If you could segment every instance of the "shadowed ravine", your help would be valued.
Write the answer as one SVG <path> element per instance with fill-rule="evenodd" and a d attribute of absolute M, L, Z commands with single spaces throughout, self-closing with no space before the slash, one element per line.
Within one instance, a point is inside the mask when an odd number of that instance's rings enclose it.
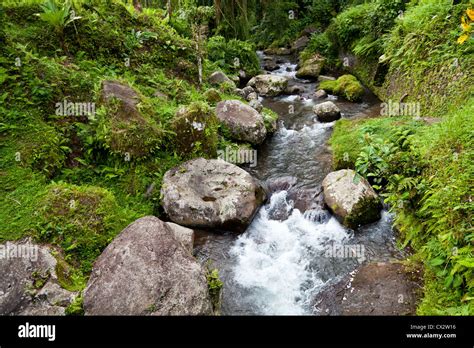
<path fill-rule="evenodd" d="M 315 305 L 314 298 L 321 291 L 349 274 L 362 263 L 369 261 L 381 261 L 400 256 L 395 248 L 390 215 L 384 211 L 379 222 L 361 228 L 356 234 L 343 226 L 322 207 L 320 189 L 322 180 L 331 170 L 331 152 L 327 145 L 334 123 L 318 123 L 311 107 L 325 100 L 312 99 L 317 83 L 294 78 L 296 65 L 285 58 L 277 57 L 286 61 L 271 74 L 283 75 L 291 78 L 290 84 L 304 87 L 304 93 L 263 99 L 262 104 L 280 114 L 279 130 L 258 149 L 258 165 L 253 168 L 245 168 L 274 192 L 258 213 L 250 227 L 241 236 L 230 233 L 220 235 L 204 232 L 197 232 L 195 255 L 203 262 L 211 261 L 213 266 L 218 268 L 224 284 L 222 314 L 227 315 L 274 314 L 278 315 L 301 314 L 324 314 L 319 311 L 320 302 Z M 344 118 L 372 117 L 379 114 L 379 100 L 368 91 L 362 103 L 351 103 L 329 96 L 341 110 Z M 327 257 L 327 249 L 342 245 L 363 245 L 365 258 L 348 257 Z M 331 307 L 331 303 L 324 303 L 325 308 Z"/>

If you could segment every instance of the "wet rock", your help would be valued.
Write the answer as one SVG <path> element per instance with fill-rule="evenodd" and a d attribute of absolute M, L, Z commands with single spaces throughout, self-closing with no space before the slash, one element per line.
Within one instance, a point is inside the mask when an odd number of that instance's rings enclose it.
<path fill-rule="evenodd" d="M 300 94 L 304 92 L 304 88 L 300 86 L 295 85 L 293 86 L 289 86 L 285 91 L 285 93 L 291 95 L 295 95 Z"/>
<path fill-rule="evenodd" d="M 225 82 L 229 83 L 230 84 L 234 84 L 234 82 L 224 73 L 220 71 L 215 71 L 209 76 L 208 81 L 211 85 L 215 85 L 217 86 Z"/>
<path fill-rule="evenodd" d="M 253 108 L 237 100 L 226 100 L 217 104 L 216 110 L 216 114 L 222 125 L 224 125 L 232 138 L 241 141 L 245 141 L 254 144 L 259 144 L 263 142 L 267 133 L 262 115 Z"/>
<path fill-rule="evenodd" d="M 303 213 L 310 210 L 320 210 L 323 208 L 324 204 L 322 192 L 322 188 L 318 188 L 306 189 L 293 189 L 289 191 L 288 198 L 294 202 L 294 207 Z"/>
<path fill-rule="evenodd" d="M 270 204 L 265 207 L 269 219 L 273 220 L 282 221 L 287 220 L 291 214 L 293 210 L 292 205 L 287 202 L 286 197 L 286 192 L 281 192 L 276 195 L 271 197 Z"/>
<path fill-rule="evenodd" d="M 273 60 L 268 60 L 270 61 L 265 61 L 263 65 L 263 68 L 268 71 L 274 71 L 279 69 L 281 67 Z"/>
<path fill-rule="evenodd" d="M 265 184 L 267 191 L 270 194 L 281 191 L 287 191 L 297 183 L 297 178 L 292 176 L 283 176 L 285 177 L 281 177 L 267 180 Z"/>
<path fill-rule="evenodd" d="M 349 169 L 345 169 L 329 173 L 323 181 L 324 199 L 326 204 L 329 208 L 342 222 L 346 226 L 354 229 L 362 225 L 380 220 L 380 212 L 382 205 L 378 196 L 368 182 L 353 171 Z"/>
<path fill-rule="evenodd" d="M 35 244 L 28 240 L 9 242 L 0 245 L 0 315 L 64 315 L 66 307 L 72 303 L 77 293 L 70 292 L 62 288 L 59 283 L 56 271 L 57 261 L 52 254 L 52 249 L 46 246 Z"/>
<path fill-rule="evenodd" d="M 212 309 L 205 272 L 203 268 L 176 238 L 167 224 L 153 216 L 146 216 L 135 221 L 122 231 L 107 247 L 95 262 L 87 287 L 84 293 L 84 309 L 86 315 L 207 315 L 212 314 Z"/>
<path fill-rule="evenodd" d="M 350 287 L 346 288 L 341 305 L 341 315 L 415 315 L 418 283 L 416 275 L 414 277 L 404 270 L 402 265 L 393 263 L 384 262 L 382 263 L 373 263 L 360 267 L 357 271 L 351 283 Z"/>
<path fill-rule="evenodd" d="M 272 75 L 259 75 L 254 77 L 248 82 L 248 86 L 253 86 L 259 95 L 266 96 L 276 96 L 284 92 L 288 84 L 288 79 L 284 77 L 280 76 Z"/>
<path fill-rule="evenodd" d="M 318 99 L 322 99 L 327 98 L 328 95 L 327 95 L 326 91 L 322 90 L 319 90 L 315 92 L 314 96 Z"/>
<path fill-rule="evenodd" d="M 297 79 L 298 78 L 314 78 L 314 79 L 318 78 L 323 67 L 325 60 L 321 55 L 315 54 L 314 56 L 304 61 L 301 65 L 296 74 Z"/>
<path fill-rule="evenodd" d="M 162 189 L 163 203 L 164 210 L 172 221 L 184 226 L 209 229 L 220 229 L 243 232 L 252 220 L 258 208 L 265 199 L 265 194 L 261 185 L 244 170 L 223 160 L 206 160 L 202 158 L 198 158 L 185 163 L 168 171 L 164 176 Z"/>
<path fill-rule="evenodd" d="M 323 103 L 315 105 L 313 108 L 314 113 L 317 115 L 319 121 L 322 122 L 331 122 L 337 120 L 341 118 L 341 114 L 340 110 L 333 102 L 329 101 Z"/>

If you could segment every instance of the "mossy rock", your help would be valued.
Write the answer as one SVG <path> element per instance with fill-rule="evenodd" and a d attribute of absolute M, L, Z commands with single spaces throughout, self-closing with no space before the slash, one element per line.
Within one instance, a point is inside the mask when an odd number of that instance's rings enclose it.
<path fill-rule="evenodd" d="M 95 259 L 127 222 L 127 213 L 121 210 L 116 201 L 114 195 L 105 189 L 92 186 L 78 186 L 67 184 L 54 184 L 49 187 L 48 192 L 40 204 L 41 206 L 39 221 L 36 227 L 36 236 L 40 241 L 59 246 L 64 251 L 66 260 L 86 272 L 90 270 Z M 60 274 L 65 274 L 64 279 L 67 279 L 68 267 L 65 263 L 60 263 L 61 270 Z"/>
<path fill-rule="evenodd" d="M 344 97 L 346 99 L 349 101 L 360 101 L 364 93 L 364 88 L 354 75 L 344 75 L 333 81 L 322 81 L 319 87 L 324 90 L 332 94 Z"/>
<path fill-rule="evenodd" d="M 352 209 L 349 215 L 344 218 L 343 224 L 349 228 L 356 229 L 361 226 L 371 223 L 380 219 L 381 215 L 380 211 L 382 207 L 379 197 L 369 197 L 359 201 Z"/>
<path fill-rule="evenodd" d="M 194 102 L 188 106 L 179 110 L 172 122 L 171 128 L 176 135 L 175 142 L 175 146 L 178 153 L 184 157 L 192 157 L 201 156 L 207 158 L 215 158 L 217 149 L 218 137 L 218 121 L 214 112 L 207 104 L 200 102 Z"/>
<path fill-rule="evenodd" d="M 101 107 L 98 112 L 98 116 L 99 124 L 97 128 L 98 132 L 98 138 L 103 141 L 108 149 L 113 153 L 121 155 L 128 160 L 141 159 L 150 155 L 159 148 L 163 141 L 164 135 L 163 129 L 156 123 L 151 115 L 152 109 L 140 95 L 136 91 L 126 84 L 116 81 L 102 81 L 101 101 L 100 99 Z"/>
<path fill-rule="evenodd" d="M 211 89 L 206 90 L 203 95 L 205 99 L 209 104 L 214 105 L 221 101 L 222 99 L 218 91 L 214 88 L 209 88 Z"/>
<path fill-rule="evenodd" d="M 264 108 L 261 113 L 267 133 L 274 133 L 277 129 L 277 124 L 279 116 L 277 113 L 267 108 Z"/>

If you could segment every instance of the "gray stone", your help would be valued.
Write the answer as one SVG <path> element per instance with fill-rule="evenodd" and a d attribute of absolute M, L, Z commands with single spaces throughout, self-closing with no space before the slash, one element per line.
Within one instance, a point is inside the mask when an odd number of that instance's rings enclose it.
<path fill-rule="evenodd" d="M 288 79 L 282 76 L 272 75 L 267 74 L 265 75 L 259 75 L 254 77 L 249 81 L 247 85 L 255 88 L 259 95 L 266 96 L 276 96 L 284 92 L 287 87 L 288 83 Z"/>
<path fill-rule="evenodd" d="M 147 216 L 137 220 L 124 229 L 107 247 L 95 262 L 88 284 L 84 292 L 84 309 L 86 315 L 207 315 L 212 314 L 212 307 L 209 294 L 205 270 L 175 237 L 168 224 L 153 216 Z"/>
<path fill-rule="evenodd" d="M 345 169 L 329 173 L 325 178 L 322 183 L 324 195 L 324 201 L 329 208 L 342 222 L 345 226 L 355 229 L 362 225 L 380 220 L 380 211 L 382 207 L 379 197 L 367 181 L 358 175 L 353 170 Z"/>
<path fill-rule="evenodd" d="M 266 130 L 262 115 L 253 108 L 237 100 L 226 100 L 217 104 L 216 109 L 216 114 L 221 123 L 225 126 L 233 139 L 248 142 L 252 144 L 259 144 L 263 142 L 266 136 Z"/>
<path fill-rule="evenodd" d="M 329 101 L 323 103 L 315 105 L 313 108 L 314 113 L 316 114 L 320 122 L 331 122 L 341 118 L 341 114 L 340 110 L 333 102 Z"/>
<path fill-rule="evenodd" d="M 77 294 L 66 290 L 60 287 L 56 271 L 57 260 L 52 256 L 50 247 L 35 244 L 28 240 L 9 242 L 0 245 L 0 315 L 64 315 L 66 307 L 71 304 Z"/>
<path fill-rule="evenodd" d="M 183 226 L 208 229 L 219 229 L 243 232 L 251 222 L 258 208 L 265 199 L 265 193 L 260 184 L 247 172 L 237 166 L 222 160 L 209 160 L 198 158 L 187 162 L 166 172 L 161 190 L 164 210 L 172 221 Z"/>

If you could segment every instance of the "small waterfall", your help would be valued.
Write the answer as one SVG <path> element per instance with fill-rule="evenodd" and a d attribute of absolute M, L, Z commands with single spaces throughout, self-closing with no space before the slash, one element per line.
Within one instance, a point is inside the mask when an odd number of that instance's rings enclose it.
<path fill-rule="evenodd" d="M 350 237 L 345 230 L 333 217 L 322 223 L 308 219 L 297 209 L 293 209 L 287 219 L 282 221 L 272 219 L 269 215 L 275 207 L 292 207 L 291 202 L 286 201 L 287 191 L 281 191 L 271 196 L 268 205 L 261 209 L 246 233 L 240 236 L 235 243 L 230 252 L 236 259 L 233 276 L 236 284 L 245 290 L 246 301 L 254 305 L 253 311 L 257 314 L 277 314 L 281 315 L 304 314 L 311 314 L 309 304 L 315 290 L 325 284 L 313 267 L 314 260 L 323 256 L 328 245 L 342 245 Z"/>

